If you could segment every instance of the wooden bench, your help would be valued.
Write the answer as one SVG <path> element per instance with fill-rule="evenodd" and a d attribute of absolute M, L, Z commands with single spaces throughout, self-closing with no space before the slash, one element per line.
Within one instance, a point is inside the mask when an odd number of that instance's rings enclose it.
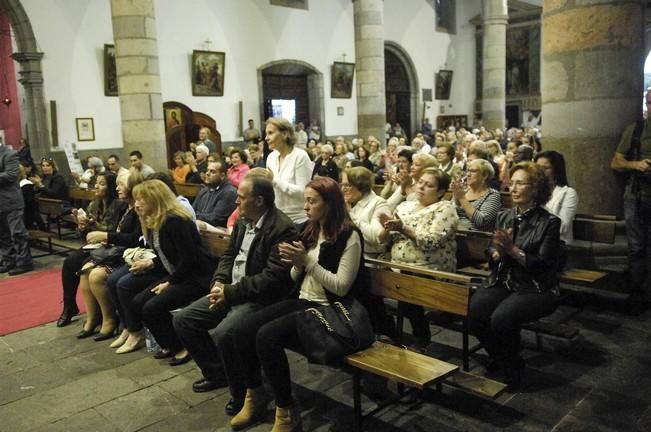
<path fill-rule="evenodd" d="M 39 197 L 38 198 L 39 212 L 46 217 L 46 222 L 48 230 L 50 230 L 50 226 L 51 220 L 54 220 L 56 224 L 58 238 L 62 240 L 61 225 L 62 221 L 74 222 L 71 216 L 68 215 L 68 209 L 66 209 L 67 202 L 61 200 Z"/>
<path fill-rule="evenodd" d="M 187 197 L 191 202 L 195 198 L 201 189 L 206 186 L 199 184 L 192 184 L 186 183 L 184 184 L 175 184 L 175 187 L 178 194 Z"/>
<path fill-rule="evenodd" d="M 374 414 L 404 397 L 401 385 L 405 385 L 412 389 L 424 389 L 434 385 L 438 391 L 443 383 L 468 391 L 476 395 L 491 398 L 496 397 L 507 388 L 505 384 L 468 373 L 469 354 L 466 318 L 468 313 L 468 306 L 473 278 L 457 274 L 416 268 L 373 259 L 366 259 L 370 274 L 369 292 L 375 295 L 453 314 L 459 317 L 463 323 L 462 339 L 463 351 L 463 372 L 456 365 L 397 346 L 378 341 L 369 348 L 346 357 L 346 363 L 353 368 L 353 380 L 355 427 L 357 431 L 362 431 L 363 418 Z M 360 375 L 362 371 L 381 376 L 399 384 L 399 393 L 396 397 L 386 401 L 367 413 L 362 413 Z M 398 318 L 398 333 L 402 332 L 402 316 Z M 401 270 L 400 274 L 392 270 Z"/>
<path fill-rule="evenodd" d="M 68 188 L 69 196 L 72 200 L 76 200 L 81 201 L 86 203 L 95 199 L 95 193 L 94 189 L 83 189 L 77 186 L 72 186 Z"/>
<path fill-rule="evenodd" d="M 29 234 L 29 241 L 45 242 L 47 245 L 47 253 L 39 254 L 38 255 L 32 254 L 32 258 L 37 258 L 54 254 L 54 251 L 52 242 L 52 238 L 54 234 L 48 231 L 34 230 L 28 230 Z"/>
<path fill-rule="evenodd" d="M 221 257 L 227 249 L 229 245 L 230 241 L 230 235 L 212 232 L 204 231 L 200 232 L 201 237 L 206 243 L 213 256 L 217 258 Z"/>

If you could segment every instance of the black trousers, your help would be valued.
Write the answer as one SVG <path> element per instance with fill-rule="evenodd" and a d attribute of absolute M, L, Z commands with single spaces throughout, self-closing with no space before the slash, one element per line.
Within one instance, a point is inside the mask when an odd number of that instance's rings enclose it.
<path fill-rule="evenodd" d="M 89 252 L 80 249 L 70 253 L 64 260 L 61 276 L 62 280 L 64 310 L 73 310 L 77 309 L 76 296 L 80 278 L 77 273 L 81 270 L 83 264 L 89 256 Z"/>
<path fill-rule="evenodd" d="M 285 352 L 285 348 L 300 352 L 302 351 L 297 331 L 297 321 L 298 313 L 317 304 L 308 301 L 296 299 L 288 299 L 266 307 L 242 319 L 233 330 L 236 348 L 240 363 L 244 369 L 246 388 L 256 388 L 262 385 L 261 367 L 273 390 L 277 406 L 283 408 L 290 406 L 293 402 L 291 391 L 291 380 L 288 360 Z"/>
<path fill-rule="evenodd" d="M 503 362 L 508 367 L 517 368 L 520 349 L 520 330 L 523 323 L 535 320 L 550 314 L 555 310 L 558 300 L 557 296 L 550 292 L 544 293 L 519 293 L 510 291 L 501 286 L 480 289 L 471 297 L 468 318 L 469 331 L 479 339 L 485 349 L 492 358 Z"/>
<path fill-rule="evenodd" d="M 174 330 L 172 311 L 188 304 L 207 294 L 209 281 L 199 281 L 191 279 L 172 284 L 157 295 L 151 291 L 160 281 L 156 282 L 138 293 L 133 299 L 133 307 L 132 312 L 143 321 L 161 347 L 170 350 L 175 353 L 183 349 L 183 345 Z"/>
<path fill-rule="evenodd" d="M 210 310 L 208 300 L 205 295 L 174 315 L 173 321 L 173 327 L 180 340 L 201 370 L 204 378 L 216 382 L 225 373 L 228 380 L 231 394 L 233 398 L 243 399 L 246 392 L 243 370 L 239 362 L 235 346 L 235 337 L 233 328 L 239 324 L 241 320 L 262 308 L 258 303 L 248 303 L 232 306 L 222 303 Z"/>
<path fill-rule="evenodd" d="M 142 319 L 142 304 L 134 302 L 134 298 L 141 292 L 146 290 L 151 286 L 161 281 L 167 276 L 167 272 L 153 270 L 148 272 L 137 274 L 128 272 L 120 277 L 117 281 L 115 290 L 119 301 L 118 309 L 121 314 L 120 317 L 124 324 L 125 328 L 131 332 L 136 332 L 142 330 L 143 326 Z M 109 288 L 113 283 L 115 278 L 110 278 Z"/>

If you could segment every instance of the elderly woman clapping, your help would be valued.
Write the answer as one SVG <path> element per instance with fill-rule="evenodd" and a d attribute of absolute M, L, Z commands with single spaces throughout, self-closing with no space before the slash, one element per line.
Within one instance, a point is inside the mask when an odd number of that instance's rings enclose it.
<path fill-rule="evenodd" d="M 489 187 L 489 182 L 494 174 L 494 170 L 490 163 L 483 159 L 476 159 L 468 163 L 467 175 L 465 182 L 460 179 L 452 183 L 451 190 L 456 204 L 457 210 L 461 223 L 478 230 L 487 231 L 492 231 L 494 227 L 498 212 L 501 208 L 501 197 L 498 191 Z"/>

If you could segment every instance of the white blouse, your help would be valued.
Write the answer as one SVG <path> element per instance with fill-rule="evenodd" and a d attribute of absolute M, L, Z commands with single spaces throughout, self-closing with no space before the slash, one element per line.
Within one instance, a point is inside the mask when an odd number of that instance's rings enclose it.
<path fill-rule="evenodd" d="M 274 176 L 273 183 L 275 194 L 275 205 L 282 211 L 296 224 L 306 222 L 307 218 L 304 208 L 304 193 L 305 187 L 311 179 L 312 171 L 312 163 L 306 151 L 300 148 L 294 147 L 291 152 L 286 155 L 281 163 L 280 158 L 280 154 L 276 149 L 267 156 L 266 167 L 272 171 Z"/>
<path fill-rule="evenodd" d="M 561 219 L 561 227 L 560 231 L 561 239 L 567 243 L 573 242 L 573 223 L 576 215 L 578 204 L 578 195 L 574 189 L 568 186 L 556 186 L 552 192 L 550 200 L 546 203 L 545 208 L 551 213 L 557 216 Z"/>

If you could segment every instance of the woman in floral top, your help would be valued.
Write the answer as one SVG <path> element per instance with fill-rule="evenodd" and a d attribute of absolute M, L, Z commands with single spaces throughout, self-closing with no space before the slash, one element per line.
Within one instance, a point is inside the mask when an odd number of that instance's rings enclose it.
<path fill-rule="evenodd" d="M 392 242 L 391 251 L 391 261 L 400 264 L 451 272 L 456 270 L 456 243 L 455 236 L 459 219 L 453 203 L 442 199 L 450 184 L 450 176 L 443 171 L 430 167 L 423 170 L 415 189 L 415 200 L 403 202 L 397 207 L 393 217 L 382 215 L 381 220 L 385 229 L 384 237 L 391 235 Z M 420 342 L 427 343 L 431 337 L 428 323 L 421 307 L 401 303 L 401 308 L 412 324 L 413 334 Z"/>

